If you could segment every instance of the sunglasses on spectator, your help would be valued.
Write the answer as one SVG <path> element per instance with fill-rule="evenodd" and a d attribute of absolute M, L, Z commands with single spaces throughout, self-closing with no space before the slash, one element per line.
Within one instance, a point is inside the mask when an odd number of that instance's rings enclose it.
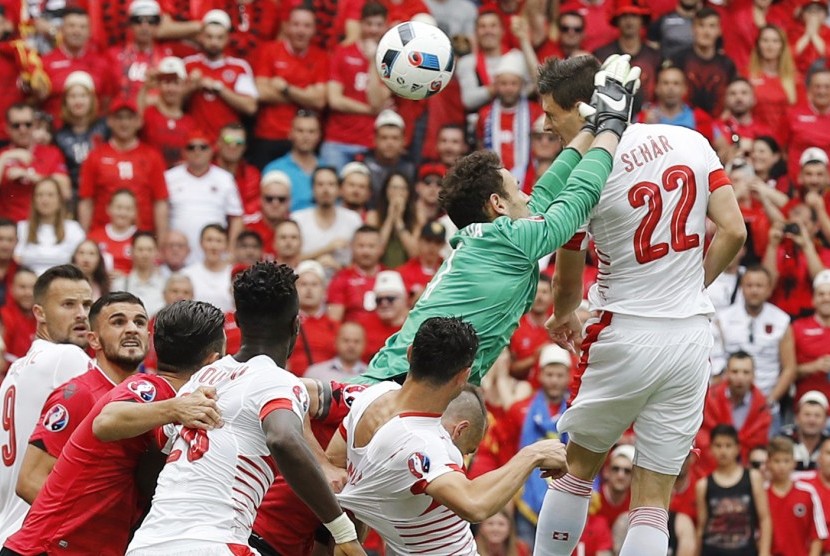
<path fill-rule="evenodd" d="M 386 303 L 393 304 L 398 298 L 398 296 L 379 296 L 375 298 L 378 305 L 380 305 Z"/>
<path fill-rule="evenodd" d="M 287 202 L 289 198 L 288 196 L 281 196 L 263 195 L 262 197 L 265 202 L 270 203 L 276 202 L 283 203 Z"/>
<path fill-rule="evenodd" d="M 229 135 L 225 135 L 221 137 L 223 141 L 226 145 L 244 146 L 246 143 L 245 139 L 241 138 L 237 138 Z"/>
<path fill-rule="evenodd" d="M 186 146 L 186 150 L 191 152 L 196 151 L 205 151 L 210 150 L 210 145 L 203 143 L 196 143 L 192 144 L 189 144 Z"/>
<path fill-rule="evenodd" d="M 9 124 L 11 128 L 15 129 L 19 129 L 24 128 L 29 129 L 33 127 L 34 123 L 33 121 L 22 121 L 20 122 L 10 122 Z"/>
<path fill-rule="evenodd" d="M 152 25 L 156 25 L 160 24 L 161 18 L 160 16 L 130 16 L 129 19 L 130 24 L 139 25 L 145 23 Z"/>
<path fill-rule="evenodd" d="M 584 28 L 581 26 L 571 26 L 559 24 L 559 30 L 564 33 L 564 32 L 568 32 L 572 31 L 576 33 L 582 33 Z"/>
<path fill-rule="evenodd" d="M 764 461 L 749 461 L 751 468 L 756 469 L 761 469 L 765 463 Z"/>
<path fill-rule="evenodd" d="M 422 180 L 424 184 L 431 185 L 438 185 L 440 186 L 442 181 L 441 178 L 437 177 L 428 177 Z"/>
<path fill-rule="evenodd" d="M 632 473 L 632 468 L 620 466 L 611 466 L 610 469 L 612 473 L 617 473 L 622 472 L 626 475 L 628 475 Z"/>

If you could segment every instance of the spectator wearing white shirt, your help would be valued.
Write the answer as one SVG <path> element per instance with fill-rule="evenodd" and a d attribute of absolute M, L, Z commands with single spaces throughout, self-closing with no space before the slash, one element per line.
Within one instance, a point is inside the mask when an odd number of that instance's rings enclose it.
<path fill-rule="evenodd" d="M 38 181 L 33 190 L 28 220 L 19 222 L 17 231 L 19 240 L 15 249 L 15 258 L 18 264 L 31 268 L 38 276 L 52 266 L 69 263 L 75 249 L 85 238 L 85 233 L 76 221 L 68 219 L 64 202 L 60 192 L 60 184 L 50 177 Z"/>
<path fill-rule="evenodd" d="M 181 273 L 190 278 L 193 287 L 194 299 L 211 303 L 226 313 L 234 311 L 234 303 L 232 293 L 231 273 L 232 265 L 227 262 L 229 258 L 229 239 L 227 229 L 220 224 L 207 224 L 200 234 L 199 243 L 204 254 L 203 261 L 187 266 Z"/>
<path fill-rule="evenodd" d="M 353 211 L 336 205 L 339 191 L 339 181 L 336 171 L 329 167 L 318 167 L 312 176 L 312 190 L 315 206 L 293 212 L 291 218 L 297 222 L 301 232 L 303 245 L 302 250 L 302 259 L 315 259 L 328 269 L 337 269 L 350 264 L 351 258 L 349 244 L 355 231 L 363 224 L 360 216 Z"/>
<path fill-rule="evenodd" d="M 301 254 L 302 248 L 302 237 L 300 229 L 298 225 L 294 220 L 289 219 L 280 223 L 275 230 L 274 243 L 274 247 L 277 253 L 276 262 L 283 264 L 296 269 L 302 260 Z"/>
<path fill-rule="evenodd" d="M 201 231 L 207 224 L 218 223 L 228 226 L 230 242 L 234 242 L 242 227 L 242 219 L 243 209 L 237 185 L 232 174 L 212 164 L 213 154 L 212 143 L 201 129 L 190 133 L 184 154 L 185 162 L 165 172 L 165 179 L 168 189 L 170 209 L 170 227 L 184 233 L 191 246 L 198 246 Z M 192 249 L 187 262 L 191 264 L 202 260 L 203 252 L 197 247 Z"/>
<path fill-rule="evenodd" d="M 345 322 L 340 327 L 337 334 L 335 347 L 337 354 L 334 358 L 310 366 L 303 377 L 325 381 L 339 381 L 344 382 L 359 375 L 365 371 L 368 366 L 361 359 L 365 344 L 365 333 L 360 324 L 353 322 Z"/>
<path fill-rule="evenodd" d="M 152 232 L 140 231 L 133 236 L 132 243 L 132 252 L 133 264 L 131 272 L 127 275 L 120 277 L 113 281 L 113 291 L 126 291 L 140 298 L 144 304 L 147 313 L 151 316 L 158 312 L 165 304 L 164 297 L 165 277 L 156 264 L 158 256 L 158 248 L 156 240 Z"/>

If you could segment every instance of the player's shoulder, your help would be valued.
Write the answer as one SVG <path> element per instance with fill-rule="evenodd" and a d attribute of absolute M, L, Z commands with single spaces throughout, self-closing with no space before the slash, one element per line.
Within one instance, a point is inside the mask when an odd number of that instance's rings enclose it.
<path fill-rule="evenodd" d="M 74 363 L 87 365 L 91 360 L 84 350 L 73 344 L 62 344 L 54 343 L 43 340 L 36 340 L 29 351 L 37 351 L 38 353 L 36 358 L 33 362 L 39 361 L 47 363 L 54 363 L 67 364 Z"/>
<path fill-rule="evenodd" d="M 705 137 L 696 130 L 681 126 L 655 123 L 654 124 L 636 123 L 627 128 L 617 149 L 618 153 L 632 147 L 633 145 L 653 140 L 665 150 L 674 149 L 683 149 L 688 147 L 688 142 L 709 144 Z"/>
<path fill-rule="evenodd" d="M 147 403 L 171 398 L 175 396 L 175 391 L 171 385 L 162 377 L 156 375 L 144 374 L 139 374 L 130 377 L 117 386 L 113 391 L 113 398 L 118 398 L 126 396 L 134 398 L 138 401 Z"/>

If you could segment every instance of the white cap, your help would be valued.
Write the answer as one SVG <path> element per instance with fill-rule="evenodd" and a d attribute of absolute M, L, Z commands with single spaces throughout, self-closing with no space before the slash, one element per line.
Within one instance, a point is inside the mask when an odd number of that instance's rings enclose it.
<path fill-rule="evenodd" d="M 133 0 L 130 4 L 128 10 L 129 16 L 161 16 L 161 10 L 160 6 L 156 0 Z"/>
<path fill-rule="evenodd" d="M 207 12 L 202 19 L 202 25 L 215 24 L 219 25 L 227 30 L 231 30 L 231 21 L 229 15 L 225 11 L 218 9 L 212 9 Z"/>
<path fill-rule="evenodd" d="M 268 183 L 282 183 L 290 188 L 292 186 L 290 177 L 284 172 L 279 170 L 270 170 L 262 176 L 260 182 L 260 186 L 264 185 Z"/>
<path fill-rule="evenodd" d="M 398 127 L 403 130 L 405 127 L 405 123 L 402 117 L 393 110 L 389 109 L 384 109 L 377 117 L 374 124 L 376 130 L 384 126 L 393 126 Z"/>
<path fill-rule="evenodd" d="M 521 77 L 523 80 L 527 78 L 527 65 L 523 54 L 517 50 L 512 50 L 502 55 L 494 72 L 494 76 L 509 74 L 515 75 Z"/>
<path fill-rule="evenodd" d="M 402 296 L 406 296 L 406 289 L 402 277 L 397 271 L 391 270 L 378 272 L 373 290 L 375 294 L 397 294 Z"/>
<path fill-rule="evenodd" d="M 633 463 L 636 451 L 634 446 L 629 444 L 621 444 L 614 449 L 611 453 L 611 459 L 621 456 L 626 458 Z"/>
<path fill-rule="evenodd" d="M 423 13 L 418 13 L 412 16 L 411 21 L 416 22 L 428 24 L 436 27 L 438 26 L 437 21 L 430 13 L 422 12 Z"/>
<path fill-rule="evenodd" d="M 814 403 L 819 405 L 826 411 L 830 408 L 830 404 L 826 396 L 821 392 L 816 390 L 812 390 L 807 392 L 799 399 L 798 406 L 799 408 L 806 403 Z"/>
<path fill-rule="evenodd" d="M 799 162 L 802 167 L 806 164 L 812 162 L 819 162 L 826 166 L 830 161 L 826 152 L 822 149 L 818 147 L 809 147 L 803 151 Z"/>
<path fill-rule="evenodd" d="M 348 163 L 344 165 L 340 172 L 340 179 L 345 179 L 349 175 L 354 173 L 358 173 L 367 176 L 371 176 L 371 173 L 367 166 L 361 162 L 354 161 Z"/>
<path fill-rule="evenodd" d="M 158 72 L 163 75 L 175 75 L 181 79 L 186 79 L 187 75 L 185 65 L 181 58 L 173 56 L 168 56 L 161 60 L 158 65 Z"/>
<path fill-rule="evenodd" d="M 295 270 L 295 273 L 298 277 L 307 272 L 313 273 L 318 276 L 321 280 L 325 282 L 325 271 L 322 265 L 318 262 L 314 260 L 306 260 L 299 263 Z"/>
<path fill-rule="evenodd" d="M 539 359 L 539 368 L 552 364 L 559 364 L 563 365 L 567 368 L 570 368 L 572 364 L 572 359 L 568 351 L 555 344 L 548 344 L 541 349 Z"/>
<path fill-rule="evenodd" d="M 66 91 L 71 87 L 77 85 L 82 86 L 91 92 L 95 92 L 95 87 L 94 82 L 90 74 L 84 71 L 72 71 L 67 77 L 64 83 L 63 90 Z"/>
<path fill-rule="evenodd" d="M 814 279 L 812 285 L 814 290 L 821 286 L 830 285 L 830 269 L 824 269 L 817 274 Z"/>

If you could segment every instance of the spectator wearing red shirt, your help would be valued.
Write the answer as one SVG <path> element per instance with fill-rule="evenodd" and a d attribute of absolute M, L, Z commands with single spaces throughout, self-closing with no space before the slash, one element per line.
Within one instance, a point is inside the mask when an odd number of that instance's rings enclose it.
<path fill-rule="evenodd" d="M 654 104 L 645 106 L 639 117 L 643 123 L 657 123 L 682 126 L 698 131 L 712 143 L 713 138 L 712 119 L 706 112 L 699 108 L 693 108 L 685 103 L 688 87 L 685 72 L 677 67 L 669 65 L 661 67 L 657 74 L 655 89 L 655 96 L 656 100 Z"/>
<path fill-rule="evenodd" d="M 6 362 L 11 363 L 27 353 L 35 337 L 37 321 L 32 311 L 34 303 L 34 286 L 37 276 L 33 271 L 25 267 L 20 267 L 14 275 L 10 291 L 10 300 L 0 308 L 0 322 L 2 326 Z"/>
<path fill-rule="evenodd" d="M 291 181 L 285 173 L 278 170 L 271 170 L 262 175 L 259 185 L 259 210 L 252 214 L 245 214 L 244 219 L 245 228 L 257 232 L 263 240 L 263 249 L 265 254 L 274 257 L 277 253 L 274 240 L 277 227 L 289 217 L 291 201 Z"/>
<path fill-rule="evenodd" d="M 817 390 L 830 398 L 830 270 L 822 270 L 813 281 L 813 305 L 815 309 L 814 315 L 796 320 L 793 324 L 793 330 L 797 365 L 796 400 L 809 390 Z"/>
<path fill-rule="evenodd" d="M 132 101 L 121 99 L 113 103 L 112 110 L 107 120 L 112 136 L 109 141 L 92 150 L 80 169 L 81 185 L 79 191 L 78 220 L 86 230 L 103 226 L 107 223 L 106 208 L 113 194 L 120 189 L 127 189 L 133 192 L 136 198 L 138 210 L 137 226 L 142 229 L 154 229 L 160 238 L 167 232 L 169 208 L 167 202 L 168 194 L 164 174 L 164 161 L 156 150 L 140 141 L 137 136 L 141 123 L 137 106 Z"/>
<path fill-rule="evenodd" d="M 236 0 L 209 0 L 206 4 L 215 9 L 220 9 L 229 15 L 231 19 L 231 30 L 228 49 L 230 55 L 251 61 L 261 54 L 261 48 L 279 34 L 281 25 L 286 16 L 285 9 L 290 6 L 290 2 L 258 1 L 240 2 Z"/>
<path fill-rule="evenodd" d="M 16 222 L 24 220 L 28 217 L 34 185 L 46 177 L 50 177 L 58 184 L 64 201 L 71 198 L 71 187 L 63 155 L 56 147 L 35 142 L 33 135 L 34 123 L 34 110 L 29 106 L 22 104 L 11 105 L 5 114 L 5 127 L 12 142 L 5 148 L 0 150 L 0 217 L 8 218 Z"/>
<path fill-rule="evenodd" d="M 603 481 L 599 490 L 600 504 L 597 513 L 605 518 L 612 529 L 620 515 L 628 511 L 631 498 L 631 487 L 633 463 L 635 452 L 634 446 L 627 444 L 622 444 L 613 450 L 603 471 Z"/>
<path fill-rule="evenodd" d="M 323 110 L 326 103 L 326 82 L 329 74 L 328 57 L 324 51 L 311 43 L 316 31 L 315 13 L 311 7 L 300 5 L 292 9 L 284 28 L 284 38 L 265 44 L 254 67 L 255 78 L 261 106 L 255 131 L 255 146 L 250 160 L 261 169 L 271 161 L 284 155 L 291 149 L 290 133 L 292 119 L 299 109 Z"/>
<path fill-rule="evenodd" d="M 300 316 L 300 329 L 294 349 L 288 361 L 288 370 L 298 376 L 303 376 L 309 366 L 331 359 L 336 355 L 335 345 L 339 324 L 327 315 L 325 309 L 325 295 L 326 291 L 325 272 L 322 266 L 315 261 L 303 261 L 296 268 Z"/>
<path fill-rule="evenodd" d="M 825 151 L 816 147 L 806 149 L 800 158 L 801 168 L 798 179 L 798 184 L 802 198 L 805 204 L 815 212 L 816 218 L 825 245 L 830 237 L 830 214 L 828 214 L 828 204 L 830 204 L 830 159 Z"/>
<path fill-rule="evenodd" d="M 802 0 L 796 11 L 798 19 L 789 32 L 797 70 L 802 73 L 806 73 L 810 67 L 816 60 L 827 57 L 828 52 L 827 42 L 830 42 L 830 25 L 825 24 L 828 14 L 828 4 L 820 0 Z"/>
<path fill-rule="evenodd" d="M 389 337 L 399 331 L 408 314 L 408 308 L 406 288 L 400 274 L 392 270 L 384 270 L 377 274 L 372 292 L 376 308 L 356 317 L 356 321 L 364 328 L 366 340 L 362 359 L 369 362 L 381 348 Z"/>
<path fill-rule="evenodd" d="M 89 10 L 92 28 L 92 39 L 98 49 L 105 52 L 108 48 L 124 45 L 127 41 L 130 28 L 129 21 L 129 8 L 135 2 L 144 0 L 111 0 L 104 2 L 85 0 L 81 0 L 81 5 L 85 4 Z M 202 3 L 177 0 L 161 0 L 161 20 L 154 37 L 158 40 L 169 41 L 179 39 L 191 39 L 201 30 L 201 22 L 195 21 L 199 14 L 191 13 Z"/>
<path fill-rule="evenodd" d="M 409 306 L 413 306 L 443 262 L 441 252 L 446 241 L 446 229 L 440 222 L 432 221 L 423 226 L 418 241 L 418 255 L 395 269 L 399 272 L 403 279 L 410 299 Z"/>
<path fill-rule="evenodd" d="M 752 356 L 742 350 L 729 355 L 723 381 L 709 389 L 704 407 L 704 419 L 695 441 L 695 447 L 702 450 L 699 465 L 703 473 L 707 474 L 714 470 L 716 464 L 709 449 L 711 431 L 719 424 L 730 424 L 738 431 L 738 435 L 741 462 L 746 466 L 750 450 L 767 442 L 772 418 L 767 405 L 766 396 L 753 384 L 755 376 L 754 363 Z"/>
<path fill-rule="evenodd" d="M 305 374 L 305 378 L 326 381 L 349 381 L 363 373 L 367 368 L 367 364 L 361 360 L 365 344 L 365 333 L 361 325 L 354 322 L 344 322 L 339 327 L 335 344 L 336 356 L 329 360 L 316 363 L 308 368 Z"/>
<path fill-rule="evenodd" d="M 387 27 L 387 8 L 371 0 L 362 8 L 360 24 L 360 39 L 347 46 L 341 45 L 335 49 L 329 64 L 329 74 L 326 90 L 327 103 L 330 109 L 320 153 L 323 164 L 334 167 L 338 171 L 359 154 L 366 152 L 372 145 L 375 116 L 380 112 L 391 95 L 391 91 L 382 83 L 374 61 L 377 44 Z"/>
<path fill-rule="evenodd" d="M 328 314 L 336 321 L 354 321 L 374 310 L 376 305 L 373 290 L 378 273 L 383 269 L 380 263 L 382 252 L 380 245 L 380 235 L 378 229 L 368 226 L 363 226 L 355 232 L 352 241 L 352 264 L 336 273 L 331 282 L 328 289 Z"/>
<path fill-rule="evenodd" d="M 540 351 L 549 343 L 549 334 L 545 323 L 552 313 L 553 297 L 550 276 L 540 274 L 536 295 L 530 310 L 520 320 L 519 325 L 510 340 L 509 347 L 511 359 L 510 366 L 510 375 L 519 380 L 529 380 L 535 387 L 539 386 L 537 375 Z"/>
<path fill-rule="evenodd" d="M 612 24 L 609 16 L 613 8 L 612 4 L 613 0 L 569 0 L 562 3 L 561 12 L 576 12 L 584 19 L 585 31 L 583 38 L 582 48 L 590 52 L 595 50 L 604 44 L 610 39 L 616 38 L 619 32 Z M 610 522 L 608 526 L 614 526 Z"/>
<path fill-rule="evenodd" d="M 247 140 L 247 133 L 241 124 L 235 122 L 223 126 L 220 130 L 215 149 L 215 157 L 214 164 L 232 174 L 236 181 L 245 214 L 252 214 L 258 211 L 260 207 L 260 185 L 261 175 L 258 169 L 244 160 L 243 156 L 246 152 Z"/>
<path fill-rule="evenodd" d="M 772 525 L 772 554 L 779 556 L 802 556 L 806 554 L 817 555 L 821 553 L 821 546 L 828 533 L 820 499 L 816 491 L 810 484 L 800 481 L 793 481 L 791 476 L 795 468 L 792 440 L 781 437 L 772 438 L 769 447 L 769 459 L 767 464 L 771 477 L 770 483 L 767 489 Z"/>
<path fill-rule="evenodd" d="M 14 252 L 18 241 L 17 232 L 17 225 L 14 221 L 0 217 L 0 307 L 6 303 L 11 302 L 11 289 L 14 276 L 19 267 L 13 257 Z"/>
<path fill-rule="evenodd" d="M 753 110 L 757 103 L 752 85 L 746 78 L 738 77 L 731 82 L 726 88 L 724 104 L 724 116 L 716 120 L 714 127 L 714 145 L 721 161 L 725 164 L 738 157 L 745 158 L 751 153 L 754 139 L 761 136 L 771 136 L 775 133 L 761 122 L 754 118 Z"/>
<path fill-rule="evenodd" d="M 818 147 L 826 152 L 830 152 L 830 68 L 821 68 L 808 74 L 807 83 L 806 101 L 790 109 L 787 115 L 787 128 L 784 144 L 788 144 L 787 155 L 789 175 L 793 180 L 798 176 L 800 156 L 808 147 Z"/>
<path fill-rule="evenodd" d="M 74 71 L 83 71 L 92 76 L 101 106 L 106 107 L 110 98 L 115 96 L 115 79 L 110 59 L 96 50 L 90 39 L 90 17 L 85 9 L 78 7 L 66 7 L 61 28 L 61 44 L 42 59 L 44 68 L 51 82 L 51 92 L 43 104 L 43 109 L 57 120 L 60 116 L 61 99 L 66 78 Z"/>
<path fill-rule="evenodd" d="M 238 122 L 243 115 L 251 116 L 256 112 L 258 95 L 251 67 L 245 60 L 223 55 L 228 42 L 231 23 L 229 16 L 221 10 L 209 10 L 202 19 L 203 28 L 199 38 L 202 49 L 201 53 L 186 57 L 184 61 L 191 85 L 188 112 L 210 136 L 214 141 L 223 125 L 233 122 Z"/>
<path fill-rule="evenodd" d="M 112 262 L 112 270 L 119 274 L 128 274 L 132 268 L 131 241 L 137 230 L 135 225 L 137 214 L 135 195 L 129 190 L 123 189 L 115 192 L 107 206 L 107 214 L 110 220 L 105 226 L 92 230 L 86 237 L 97 243 L 100 251 L 106 256 L 110 257 Z"/>
<path fill-rule="evenodd" d="M 825 526 L 830 528 L 830 443 L 826 439 L 820 446 L 817 469 L 812 474 L 805 474 L 801 480 L 811 485 L 816 491 L 820 499 L 825 520 Z M 830 538 L 823 540 L 821 553 L 824 554 L 830 553 Z"/>

